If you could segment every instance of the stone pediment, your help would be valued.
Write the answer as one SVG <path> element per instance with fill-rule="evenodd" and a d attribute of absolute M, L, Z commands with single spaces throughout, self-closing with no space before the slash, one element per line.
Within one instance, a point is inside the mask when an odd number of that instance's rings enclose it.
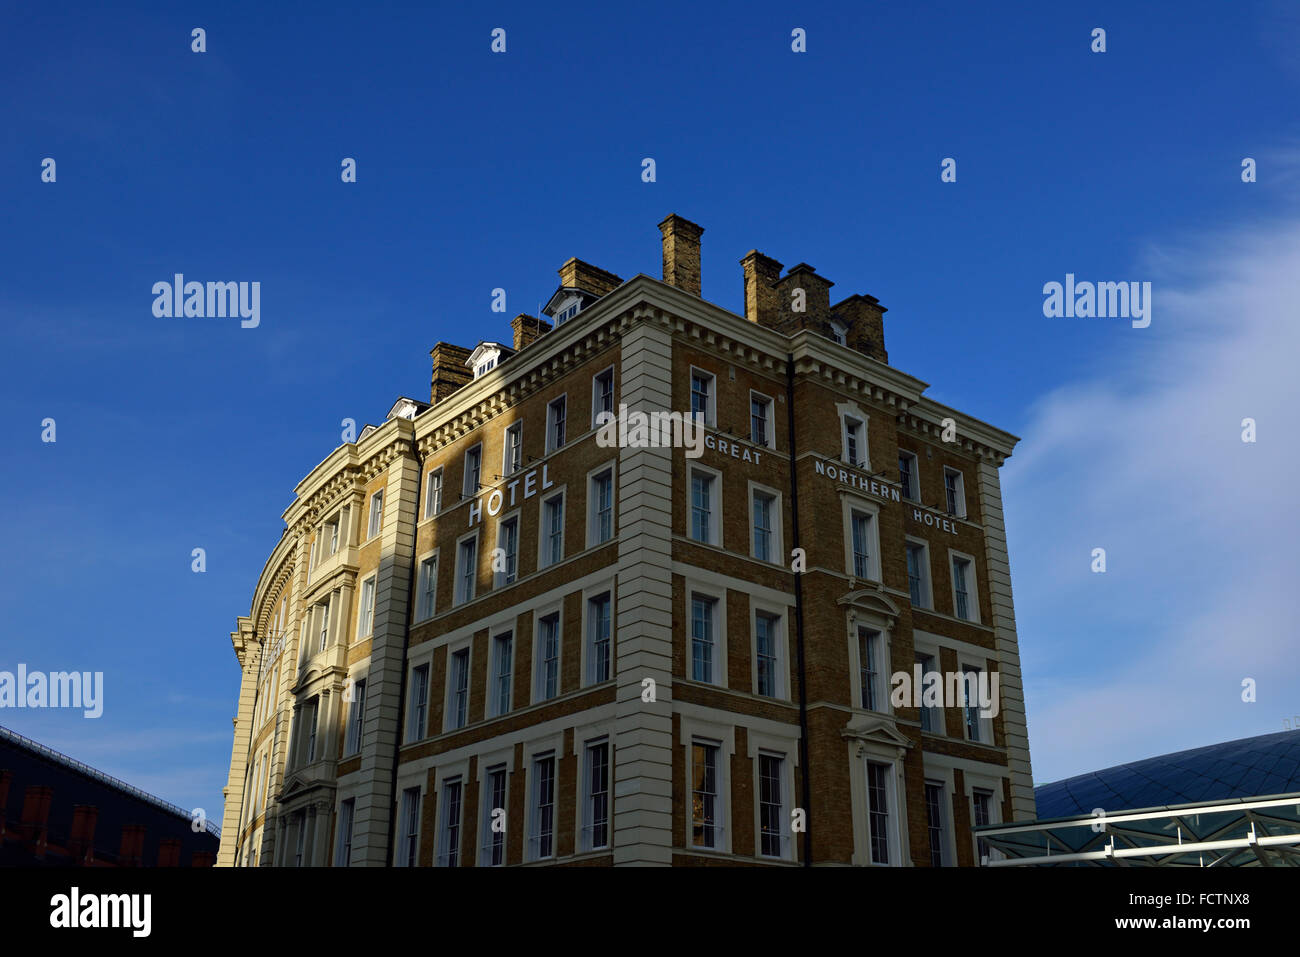
<path fill-rule="evenodd" d="M 914 746 L 912 741 L 899 732 L 890 718 L 876 715 L 855 715 L 841 731 L 841 736 L 847 740 L 857 742 L 859 754 L 863 753 L 867 745 L 878 747 L 897 749 L 900 756 L 908 749 Z"/>
<path fill-rule="evenodd" d="M 856 619 L 859 613 L 870 616 L 886 619 L 889 627 L 893 627 L 901 612 L 900 608 L 878 583 L 856 580 L 852 584 L 856 587 L 838 599 L 837 604 L 848 608 L 852 619 Z"/>

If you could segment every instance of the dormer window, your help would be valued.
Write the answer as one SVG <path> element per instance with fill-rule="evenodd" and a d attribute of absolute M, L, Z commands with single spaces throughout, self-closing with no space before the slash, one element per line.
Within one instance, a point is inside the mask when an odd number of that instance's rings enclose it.
<path fill-rule="evenodd" d="M 513 354 L 513 350 L 503 344 L 494 342 L 480 342 L 468 359 L 465 364 L 473 369 L 473 378 L 477 379 L 494 369 L 506 358 Z"/>
<path fill-rule="evenodd" d="M 561 312 L 557 317 L 556 324 L 561 324 L 576 315 L 580 309 L 581 305 L 580 301 L 575 301 Z"/>
<path fill-rule="evenodd" d="M 829 336 L 836 343 L 842 345 L 846 345 L 846 339 L 847 327 L 839 322 L 832 320 L 829 325 L 830 329 Z"/>

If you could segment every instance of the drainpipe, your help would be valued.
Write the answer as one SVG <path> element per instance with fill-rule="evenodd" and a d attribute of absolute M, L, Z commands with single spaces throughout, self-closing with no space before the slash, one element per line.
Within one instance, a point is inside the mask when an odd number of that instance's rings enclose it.
<path fill-rule="evenodd" d="M 412 553 L 408 578 L 408 605 L 404 620 L 396 735 L 393 755 L 391 783 L 392 794 L 387 853 L 387 866 L 392 867 L 394 863 L 396 826 L 400 805 L 398 797 L 397 780 L 401 747 L 403 743 L 407 692 L 407 669 L 411 624 L 414 612 L 415 580 L 418 562 L 418 528 L 422 507 L 422 486 L 424 457 L 420 455 L 413 425 L 411 447 L 417 463 L 417 476 L 415 510 L 412 531 Z"/>
<path fill-rule="evenodd" d="M 802 803 L 805 813 L 802 863 L 806 868 L 812 865 L 812 838 L 810 824 L 811 787 L 808 751 L 808 725 L 803 613 L 802 572 L 794 572 L 795 598 L 795 622 L 799 695 L 799 717 L 801 732 L 799 747 L 802 770 Z M 800 532 L 796 467 L 794 399 L 794 364 L 792 354 L 787 353 L 786 397 L 787 401 L 792 531 L 794 549 L 800 548 Z"/>

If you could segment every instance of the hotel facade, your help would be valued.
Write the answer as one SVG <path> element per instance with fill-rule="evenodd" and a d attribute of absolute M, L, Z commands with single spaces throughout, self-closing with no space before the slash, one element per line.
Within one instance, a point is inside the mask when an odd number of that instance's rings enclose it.
<path fill-rule="evenodd" d="M 229 866 L 771 865 L 972 866 L 985 852 L 970 828 L 1036 817 L 999 477 L 1016 437 L 924 397 L 927 384 L 888 365 L 882 305 L 866 294 L 831 303 L 831 283 L 804 262 L 789 269 L 755 250 L 743 257 L 744 317 L 701 299 L 701 227 L 673 214 L 662 222 L 663 278 L 622 278 L 573 258 L 560 267 L 560 285 L 539 317 L 515 317 L 509 342 L 435 346 L 429 402 L 400 397 L 384 422 L 337 449 L 299 483 L 282 534 L 231 637 L 242 673 L 218 864 Z M 900 676 L 957 676 L 960 686 L 992 688 L 992 704 L 897 693 Z M 699 444 L 657 442 L 640 417 L 675 412 L 700 427 Z"/>

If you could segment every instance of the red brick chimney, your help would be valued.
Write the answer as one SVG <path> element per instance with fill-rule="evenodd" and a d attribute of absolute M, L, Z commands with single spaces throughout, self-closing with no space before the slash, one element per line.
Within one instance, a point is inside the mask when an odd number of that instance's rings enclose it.
<path fill-rule="evenodd" d="M 23 835 L 33 846 L 34 854 L 39 860 L 44 858 L 48 832 L 48 819 L 52 802 L 53 788 L 49 786 L 31 785 L 26 788 L 21 818 Z"/>
<path fill-rule="evenodd" d="M 157 867 L 178 867 L 180 863 L 181 840 L 177 838 L 166 838 L 159 841 Z"/>
<path fill-rule="evenodd" d="M 119 855 L 119 866 L 126 867 L 138 867 L 143 865 L 143 852 L 146 829 L 143 825 L 126 825 L 122 827 Z"/>
<path fill-rule="evenodd" d="M 98 809 L 95 805 L 76 804 L 73 808 L 72 820 L 69 838 L 69 850 L 76 856 L 78 864 L 88 864 L 94 861 L 94 835 L 97 823 Z"/>

